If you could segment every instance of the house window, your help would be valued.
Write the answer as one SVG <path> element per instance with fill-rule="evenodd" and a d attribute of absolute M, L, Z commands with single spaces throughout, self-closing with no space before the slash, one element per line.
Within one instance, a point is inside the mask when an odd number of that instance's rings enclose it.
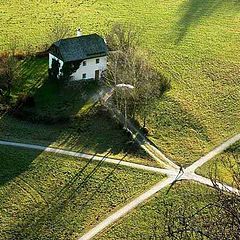
<path fill-rule="evenodd" d="M 99 64 L 100 63 L 100 59 L 96 59 L 96 64 Z"/>
<path fill-rule="evenodd" d="M 85 61 L 83 61 L 83 66 L 86 66 L 87 64 L 87 62 Z"/>
<path fill-rule="evenodd" d="M 85 72 L 82 76 L 83 79 L 86 79 L 86 74 Z"/>

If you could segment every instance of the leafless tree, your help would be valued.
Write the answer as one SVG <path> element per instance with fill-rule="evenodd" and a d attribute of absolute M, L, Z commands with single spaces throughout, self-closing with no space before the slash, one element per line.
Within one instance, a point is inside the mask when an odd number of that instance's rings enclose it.
<path fill-rule="evenodd" d="M 219 186 L 216 182 L 220 180 L 220 178 L 215 170 L 211 176 L 215 191 L 212 194 L 212 199 L 209 203 L 202 206 L 193 208 L 187 199 L 183 199 L 183 203 L 181 207 L 171 204 L 165 203 L 166 213 L 165 212 L 166 226 L 166 234 L 165 239 L 177 240 L 183 239 L 190 240 L 194 239 L 229 240 L 239 240 L 240 238 L 240 187 L 240 157 L 239 152 L 240 148 L 237 144 L 232 154 L 232 159 L 234 159 L 234 165 L 232 161 L 227 162 L 229 170 L 232 174 L 233 178 L 233 185 L 239 192 L 231 192 Z"/>
<path fill-rule="evenodd" d="M 125 23 L 115 23 L 112 27 L 111 31 L 107 34 L 106 35 L 106 40 L 109 47 L 111 51 L 117 51 L 128 52 L 128 51 L 136 48 L 139 44 L 139 32 L 140 34 L 139 28 L 133 25 Z"/>
<path fill-rule="evenodd" d="M 8 53 L 1 57 L 0 62 L 0 87 L 2 95 L 4 95 L 6 100 L 9 101 L 12 89 L 14 85 L 14 83 L 17 79 L 18 76 L 17 71 L 18 73 L 17 66 L 17 61 L 13 54 Z"/>
<path fill-rule="evenodd" d="M 120 89 L 115 89 L 115 95 L 114 97 L 117 108 L 121 111 L 126 111 L 127 110 L 129 117 L 135 118 L 136 114 L 137 114 L 143 118 L 144 126 L 145 127 L 148 114 L 153 109 L 152 106 L 155 100 L 159 100 L 166 91 L 170 89 L 170 82 L 151 65 L 147 52 L 142 51 L 138 46 L 139 44 L 139 34 L 136 29 L 136 28 L 129 25 L 119 24 L 115 24 L 106 38 L 110 49 L 112 50 L 109 57 L 109 62 L 107 71 L 105 75 L 106 81 L 113 89 L 118 84 L 126 83 L 131 85 L 135 88 L 127 92 Z M 127 102 L 127 107 L 125 106 Z"/>
<path fill-rule="evenodd" d="M 70 31 L 71 31 L 70 27 L 64 22 L 58 21 L 56 24 L 55 22 L 51 28 L 50 32 L 48 36 L 49 42 L 49 44 L 53 44 L 52 43 L 61 39 L 65 38 L 70 35 Z"/>

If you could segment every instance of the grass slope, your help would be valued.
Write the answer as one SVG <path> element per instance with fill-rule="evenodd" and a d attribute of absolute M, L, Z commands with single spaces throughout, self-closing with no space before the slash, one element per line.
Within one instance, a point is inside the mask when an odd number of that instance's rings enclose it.
<path fill-rule="evenodd" d="M 161 179 L 163 176 L 137 170 L 95 162 L 88 162 L 84 160 L 71 157 L 65 157 L 53 154 L 48 154 L 35 151 L 16 149 L 8 147 L 0 147 L 0 192 L 1 196 L 0 203 L 0 238 L 5 240 L 9 239 L 75 239 L 92 226 L 102 220 L 113 211 Z"/>
<path fill-rule="evenodd" d="M 222 181 L 228 184 L 233 185 L 234 185 L 234 173 L 237 173 L 237 177 L 239 175 L 240 165 L 240 142 L 238 142 L 228 149 L 223 153 L 217 156 L 216 157 L 205 164 L 199 169 L 196 172 L 200 174 L 207 177 L 214 177 L 218 179 L 222 182 Z"/>
<path fill-rule="evenodd" d="M 237 52 L 239 44 L 240 5 L 238 0 L 171 0 L 167 1 L 151 0 L 141 1 L 137 0 L 129 1 L 125 0 L 79 1 L 75 2 L 68 0 L 50 1 L 44 0 L 40 2 L 27 0 L 22 1 L 11 0 L 0 4 L 0 19 L 2 23 L 0 29 L 4 33 L 0 37 L 0 46 L 2 50 L 7 48 L 7 43 L 16 35 L 19 42 L 19 48 L 35 47 L 48 41 L 48 34 L 50 30 L 57 22 L 61 21 L 69 25 L 74 35 L 76 28 L 80 26 L 85 33 L 95 32 L 102 33 L 108 30 L 112 22 L 119 21 L 129 22 L 138 26 L 141 33 L 141 46 L 150 50 L 152 54 L 152 61 L 164 74 L 172 80 L 172 90 L 163 100 L 156 103 L 156 111 L 150 116 L 148 125 L 152 134 L 152 140 L 170 157 L 184 165 L 190 164 L 213 147 L 240 130 L 240 86 L 239 82 L 240 56 Z M 23 15 L 21 10 L 26 8 Z"/>
<path fill-rule="evenodd" d="M 117 224 L 109 229 L 104 233 L 100 235 L 97 239 L 105 240 L 112 239 L 116 240 L 120 239 L 133 240 L 156 239 L 166 239 L 167 229 L 165 223 L 166 222 L 167 210 L 168 209 L 179 214 L 184 212 L 185 215 L 189 214 L 190 217 L 192 213 L 191 211 L 197 211 L 210 202 L 212 202 L 214 198 L 214 194 L 210 188 L 193 183 L 186 182 L 184 183 L 179 183 L 174 186 L 168 194 L 166 189 L 160 192 L 151 200 L 148 203 L 141 206 L 136 209 L 130 214 L 124 218 Z M 204 223 L 198 223 L 198 226 L 202 225 L 204 228 Z M 200 238 L 193 238 L 193 239 L 197 240 Z M 205 212 L 205 216 L 208 214 Z M 168 207 L 172 206 L 172 208 Z"/>
<path fill-rule="evenodd" d="M 7 115 L 0 120 L 0 139 L 25 143 L 56 147 L 63 149 L 95 154 L 105 156 L 120 158 L 124 160 L 153 166 L 159 165 L 153 160 L 139 147 L 129 141 L 129 136 L 110 118 L 103 112 L 100 111 L 96 112 L 92 112 L 86 116 L 80 119 L 77 119 L 73 121 L 59 124 L 48 125 L 26 122 L 28 121 L 20 121 Z"/>
<path fill-rule="evenodd" d="M 24 122 L 6 115 L 0 118 L 0 139 L 26 143 L 41 144 L 45 146 L 52 146 L 77 151 L 81 151 L 101 155 L 109 155 L 131 161 L 156 166 L 157 164 L 146 155 L 144 151 L 132 143 L 129 137 L 115 121 L 109 117 L 109 114 L 98 106 L 94 106 L 96 96 L 101 88 L 94 82 L 90 82 L 73 87 L 69 87 L 57 82 L 47 80 L 47 68 L 48 66 L 47 59 L 31 57 L 21 61 L 18 64 L 20 76 L 18 80 L 19 82 L 13 90 L 13 95 L 15 102 L 18 94 L 33 95 L 35 104 L 33 107 L 25 106 L 19 112 L 19 117 L 25 120 Z"/>

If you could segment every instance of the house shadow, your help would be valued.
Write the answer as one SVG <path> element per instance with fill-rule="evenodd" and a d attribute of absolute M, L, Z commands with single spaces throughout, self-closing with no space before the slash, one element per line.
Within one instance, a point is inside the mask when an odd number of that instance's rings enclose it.
<path fill-rule="evenodd" d="M 10 226 L 11 235 L 11 239 L 35 239 L 38 234 L 45 234 L 44 225 L 50 224 L 57 219 L 60 213 L 64 211 L 72 202 L 84 192 L 84 188 L 89 187 L 94 180 L 96 173 L 101 171 L 101 167 L 104 166 L 104 158 L 119 154 L 119 158 L 123 161 L 128 154 L 139 155 L 138 149 L 127 134 L 117 122 L 113 120 L 105 108 L 101 107 L 97 102 L 92 102 L 96 97 L 95 95 L 101 90 L 98 84 L 93 82 L 80 85 L 67 87 L 59 82 L 54 82 L 46 78 L 46 72 L 39 76 L 31 69 L 38 65 L 30 61 L 34 60 L 25 60 L 22 62 L 27 69 L 23 69 L 21 73 L 28 80 L 22 83 L 31 91 L 26 97 L 32 96 L 30 102 L 20 102 L 17 108 L 12 109 L 0 116 L 0 140 L 39 145 L 46 147 L 57 147 L 78 152 L 90 153 L 94 156 L 102 156 L 102 160 L 97 162 L 92 158 L 84 161 L 83 166 L 64 182 L 51 199 L 45 199 L 44 192 L 40 192 L 37 188 L 33 192 L 42 196 L 43 202 L 34 201 L 28 211 L 16 213 L 21 221 Z M 5 189 L 12 188 L 12 183 L 22 189 L 25 195 L 29 188 L 36 188 L 24 178 L 24 174 L 33 169 L 37 159 L 43 152 L 43 150 L 33 150 L 0 145 L 0 188 Z M 107 183 L 115 173 L 119 165 L 108 165 L 108 174 L 95 186 L 88 196 L 81 203 L 77 202 L 80 212 L 87 211 L 90 203 L 100 192 L 103 193 L 109 191 Z M 3 201 L 9 201 L 8 196 L 3 196 Z M 50 175 L 53 173 L 45 171 Z M 84 216 L 81 221 L 84 223 Z M 43 67 L 47 65 L 43 62 Z M 32 84 L 31 79 L 35 79 Z M 69 162 L 74 160 L 69 158 Z"/>
<path fill-rule="evenodd" d="M 182 17 L 178 22 L 176 27 L 177 29 L 177 37 L 175 42 L 176 44 L 180 44 L 184 39 L 188 33 L 191 27 L 200 24 L 200 21 L 204 18 L 210 17 L 216 10 L 225 4 L 225 5 L 229 5 L 229 8 L 233 9 L 237 13 L 240 9 L 240 1 L 238 0 L 209 0 L 205 1 L 201 0 L 188 0 L 190 1 L 185 1 L 179 10 L 180 12 L 184 12 L 184 13 Z M 226 11 L 228 10 L 226 7 Z"/>
<path fill-rule="evenodd" d="M 51 146 L 70 150 L 78 152 L 84 152 L 102 156 L 106 155 L 117 155 L 121 156 L 127 153 L 138 155 L 138 150 L 127 134 L 117 122 L 112 119 L 107 110 L 100 106 L 96 96 L 101 90 L 101 86 L 95 82 L 86 82 L 82 84 L 67 86 L 58 81 L 51 80 L 47 78 L 46 72 L 40 75 L 36 75 L 33 70 L 38 64 L 34 63 L 34 59 L 27 59 L 22 62 L 23 65 L 21 74 L 27 79 L 24 83 L 27 89 L 30 89 L 29 93 L 19 100 L 17 106 L 0 118 L 0 140 L 6 140 L 31 144 L 42 145 L 46 147 Z M 43 151 L 24 151 L 27 157 L 20 156 L 16 163 L 16 154 L 14 158 L 14 150 L 11 157 L 4 159 L 4 151 L 7 151 L 7 147 L 0 146 L 1 153 L 0 156 L 0 186 L 5 184 L 27 170 L 31 164 Z M 44 61 L 42 67 L 47 67 Z M 31 83 L 34 78 L 36 80 Z"/>

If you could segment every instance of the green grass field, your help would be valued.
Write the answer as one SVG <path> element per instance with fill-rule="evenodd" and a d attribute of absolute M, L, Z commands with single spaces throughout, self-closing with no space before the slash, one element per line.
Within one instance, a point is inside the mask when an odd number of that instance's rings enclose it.
<path fill-rule="evenodd" d="M 152 54 L 152 61 L 159 70 L 172 80 L 172 89 L 163 99 L 156 103 L 156 110 L 149 118 L 148 126 L 151 131 L 151 139 L 170 157 L 184 165 L 188 165 L 215 146 L 240 130 L 240 86 L 239 82 L 240 56 L 237 51 L 240 41 L 239 27 L 240 23 L 240 4 L 238 0 L 171 0 L 167 1 L 149 0 L 144 1 L 110 0 L 73 2 L 69 0 L 51 1 L 44 0 L 40 2 L 32 1 L 21 1 L 12 0 L 0 3 L 0 19 L 2 23 L 0 29 L 4 33 L 0 37 L 0 49 L 5 50 L 8 46 L 8 42 L 17 37 L 19 49 L 29 48 L 31 44 L 33 49 L 47 42 L 50 29 L 58 22 L 63 22 L 70 27 L 74 36 L 76 27 L 81 27 L 84 33 L 97 32 L 102 34 L 108 30 L 113 22 L 128 22 L 138 26 L 141 36 L 141 47 L 149 50 Z"/>
<path fill-rule="evenodd" d="M 1 196 L 0 203 L 0 239 L 75 239 L 92 226 L 100 221 L 123 204 L 160 180 L 163 176 L 128 168 L 80 159 L 44 153 L 37 151 L 9 148 L 11 147 L 0 147 L 0 192 Z"/>
<path fill-rule="evenodd" d="M 64 123 L 58 123 L 51 125 L 33 123 L 25 121 L 21 121 L 12 117 L 8 116 L 3 117 L 0 121 L 0 139 L 25 143 L 56 147 L 69 150 L 95 154 L 105 156 L 114 157 L 128 161 L 154 166 L 158 166 L 158 164 L 147 155 L 142 149 L 131 142 L 128 135 L 123 131 L 121 127 L 117 124 L 103 112 L 99 111 L 94 111 L 80 119 L 78 119 Z"/>
<path fill-rule="evenodd" d="M 17 71 L 19 76 L 17 80 L 17 84 L 14 86 L 12 94 L 15 98 L 21 93 L 31 93 L 33 94 L 43 83 L 47 76 L 48 72 L 48 63 L 47 59 L 43 58 L 38 58 L 38 59 L 30 57 L 28 57 L 23 60 L 19 60 L 17 64 Z"/>
<path fill-rule="evenodd" d="M 184 213 L 189 216 L 214 200 L 215 196 L 213 192 L 210 188 L 193 183 L 185 182 L 176 184 L 167 194 L 168 189 L 167 188 L 160 192 L 152 199 L 147 203 L 135 209 L 132 213 L 125 217 L 118 223 L 103 233 L 96 239 L 107 240 L 118 240 L 122 239 L 131 240 L 160 239 L 171 239 L 171 238 L 166 237 L 167 231 L 167 225 L 165 225 L 167 218 L 167 210 L 171 210 L 174 217 L 174 214 Z M 199 222 L 198 225 L 199 229 L 204 229 L 204 223 Z M 208 214 L 205 210 L 205 218 Z M 194 238 L 191 240 L 197 240 L 200 238 Z"/>
<path fill-rule="evenodd" d="M 152 56 L 150 60 L 172 83 L 172 90 L 165 96 L 154 104 L 155 110 L 148 118 L 147 126 L 150 131 L 150 139 L 169 157 L 185 166 L 193 162 L 225 140 L 240 131 L 240 56 L 239 52 L 240 40 L 240 0 L 234 0 L 110 0 L 85 0 L 80 1 L 60 0 L 22 1 L 12 0 L 2 1 L 0 3 L 0 52 L 7 50 L 12 45 L 16 44 L 19 51 L 35 51 L 41 49 L 43 45 L 50 44 L 49 34 L 56 24 L 63 23 L 70 27 L 72 37 L 80 26 L 85 34 L 96 32 L 103 35 L 109 30 L 114 22 L 127 22 L 137 26 L 140 32 L 141 48 L 148 50 Z M 91 163 L 85 168 L 87 161 L 43 153 L 0 146 L 0 239 L 44 239 L 75 239 L 110 213 L 139 193 L 154 184 L 161 176 L 120 167 L 114 170 L 114 166 L 104 164 L 99 168 L 96 163 Z M 103 155 L 107 154 L 121 158 L 128 153 L 124 160 L 155 166 L 157 164 L 142 152 L 129 144 L 129 138 L 116 123 L 102 111 L 92 111 L 87 115 L 83 115 L 68 122 L 48 124 L 33 123 L 16 119 L 6 115 L 0 118 L 0 139 L 51 146 Z M 197 209 L 212 200 L 215 196 L 209 188 L 191 183 L 178 183 L 166 196 L 166 189 L 145 205 L 141 206 L 99 236 L 99 239 L 150 239 L 156 225 L 158 235 L 164 234 L 165 209 L 163 204 L 175 204 L 176 209 L 184 205 Z M 70 106 L 67 116 L 76 114 L 83 103 L 81 97 L 72 99 L 80 102 L 76 105 L 69 104 L 69 98 L 64 98 L 64 107 L 59 106 L 59 95 L 55 95 L 56 86 L 48 85 L 43 82 L 46 78 L 48 65 L 46 59 L 26 59 L 19 64 L 21 84 L 13 92 L 14 97 L 23 92 L 31 92 L 36 98 L 36 114 L 41 115 L 62 113 Z M 214 170 L 216 163 L 218 177 L 231 185 L 232 179 L 228 166 L 222 163 L 228 161 L 235 164 L 232 154 L 239 157 L 239 147 L 232 151 L 226 151 L 202 167 L 198 173 L 208 177 L 210 169 Z M 93 170 L 94 174 L 88 176 Z"/>
<path fill-rule="evenodd" d="M 204 176 L 218 179 L 219 181 L 224 182 L 231 185 L 235 185 L 236 183 L 234 178 L 234 174 L 237 173 L 235 177 L 239 175 L 240 165 L 240 141 L 235 144 L 223 153 L 217 156 L 216 157 L 205 164 L 199 169 L 196 172 Z"/>
<path fill-rule="evenodd" d="M 100 90 L 99 85 L 94 82 L 87 83 L 73 87 L 64 86 L 63 84 L 48 80 L 47 67 L 47 59 L 31 57 L 18 62 L 19 73 L 20 77 L 18 79 L 19 83 L 15 86 L 12 93 L 13 97 L 13 102 L 17 101 L 18 95 L 24 94 L 33 96 L 35 104 L 31 107 L 25 106 L 19 110 L 20 115 L 16 118 L 6 115 L 0 118 L 0 139 L 26 143 L 41 144 L 45 146 L 52 146 L 77 151 L 81 151 L 94 154 L 111 156 L 134 162 L 157 166 L 157 163 L 154 161 L 139 147 L 134 144 L 120 125 L 114 121 L 104 109 L 99 106 L 95 106 L 95 97 Z"/>

